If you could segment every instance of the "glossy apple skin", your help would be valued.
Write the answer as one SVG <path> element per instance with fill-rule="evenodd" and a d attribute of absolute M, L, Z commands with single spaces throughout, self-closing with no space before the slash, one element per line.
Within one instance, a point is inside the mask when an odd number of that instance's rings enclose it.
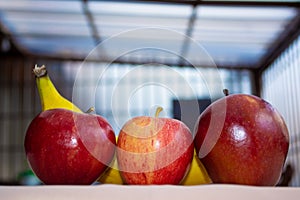
<path fill-rule="evenodd" d="M 200 116 L 195 127 L 195 134 L 194 143 L 200 159 L 204 165 L 214 183 L 244 184 L 249 185 L 272 186 L 276 185 L 281 175 L 282 169 L 285 162 L 289 146 L 289 135 L 287 127 L 283 119 L 278 112 L 268 103 L 262 99 L 255 96 L 243 94 L 233 94 L 218 100 L 209 106 Z M 204 146 L 210 146 L 209 143 L 214 144 L 207 155 L 201 155 L 200 149 L 204 143 L 206 141 Z M 212 125 L 210 135 L 208 135 L 208 127 Z M 216 142 L 208 138 L 218 138 Z M 221 129 L 221 132 L 216 131 Z M 208 140 L 204 139 L 207 136 Z M 215 113 L 212 113 L 213 109 Z"/>
<path fill-rule="evenodd" d="M 186 174 L 189 169 L 193 156 L 194 147 L 192 134 L 186 125 L 179 121 L 174 119 L 164 118 L 154 118 L 145 116 L 141 116 L 129 120 L 123 127 L 118 136 L 117 149 L 117 157 L 120 171 L 122 177 L 127 184 L 179 184 Z"/>
<path fill-rule="evenodd" d="M 32 169 L 39 179 L 45 184 L 73 184 L 79 185 L 92 184 L 103 173 L 107 166 L 111 161 L 115 152 L 115 148 L 116 144 L 115 137 L 113 130 L 107 121 L 99 115 L 95 115 L 82 113 L 77 113 L 63 109 L 45 110 L 35 117 L 30 124 L 27 130 L 24 143 L 27 159 Z"/>

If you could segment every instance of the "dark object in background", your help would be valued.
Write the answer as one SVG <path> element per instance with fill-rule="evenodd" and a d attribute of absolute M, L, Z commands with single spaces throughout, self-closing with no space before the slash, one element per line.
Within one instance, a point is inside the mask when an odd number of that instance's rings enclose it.
<path fill-rule="evenodd" d="M 289 184 L 292 178 L 294 173 L 294 169 L 292 165 L 291 164 L 287 164 L 283 172 L 282 173 L 279 183 L 278 182 L 277 186 L 289 186 Z"/>
<path fill-rule="evenodd" d="M 211 103 L 211 99 L 178 99 L 174 99 L 173 102 L 173 117 L 176 119 L 180 120 L 186 124 L 190 129 L 193 134 L 194 128 L 194 126 L 201 112 L 202 113 Z"/>

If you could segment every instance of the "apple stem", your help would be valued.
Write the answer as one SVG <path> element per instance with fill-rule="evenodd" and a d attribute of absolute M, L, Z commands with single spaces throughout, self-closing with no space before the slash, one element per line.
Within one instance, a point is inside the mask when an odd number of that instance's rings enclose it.
<path fill-rule="evenodd" d="M 228 96 L 229 94 L 229 90 L 227 89 L 223 89 L 223 92 L 225 96 Z"/>
<path fill-rule="evenodd" d="M 163 108 L 159 106 L 156 108 L 155 117 L 158 117 L 160 113 L 163 109 Z"/>
<path fill-rule="evenodd" d="M 36 64 L 33 70 L 33 74 L 34 73 L 36 77 L 42 77 L 47 75 L 47 71 L 45 65 L 43 65 L 40 67 L 39 68 L 37 64 Z"/>
<path fill-rule="evenodd" d="M 85 113 L 89 114 L 95 111 L 95 108 L 94 107 L 90 107 Z"/>

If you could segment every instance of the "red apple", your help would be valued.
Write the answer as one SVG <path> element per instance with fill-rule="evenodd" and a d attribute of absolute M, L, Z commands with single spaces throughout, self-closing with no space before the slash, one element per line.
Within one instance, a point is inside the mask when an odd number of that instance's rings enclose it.
<path fill-rule="evenodd" d="M 44 111 L 37 115 L 30 124 L 27 130 L 24 143 L 26 155 L 29 163 L 32 169 L 39 179 L 46 184 L 92 184 L 104 171 L 112 160 L 115 150 L 116 143 L 115 139 L 115 135 L 111 127 L 107 121 L 99 115 L 95 115 L 83 113 L 78 113 L 63 109 L 54 109 Z"/>
<path fill-rule="evenodd" d="M 142 116 L 136 117 L 128 121 L 122 128 L 118 136 L 117 149 L 117 159 L 121 176 L 127 184 L 179 184 L 186 174 L 189 169 L 191 161 L 192 161 L 194 148 L 192 135 L 188 127 L 183 123 L 175 119 L 167 118 L 158 118 L 159 109 L 155 117 Z"/>
<path fill-rule="evenodd" d="M 282 169 L 285 162 L 289 146 L 289 136 L 287 127 L 282 117 L 274 107 L 264 100 L 255 96 L 243 94 L 233 94 L 220 99 L 211 104 L 199 117 L 195 127 L 195 133 L 194 144 L 199 157 L 205 167 L 214 183 L 223 183 L 270 186 L 275 186 L 281 175 Z"/>

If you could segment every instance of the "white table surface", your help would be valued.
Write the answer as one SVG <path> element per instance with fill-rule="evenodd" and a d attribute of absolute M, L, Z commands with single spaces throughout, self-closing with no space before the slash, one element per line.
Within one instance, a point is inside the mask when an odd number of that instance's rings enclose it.
<path fill-rule="evenodd" d="M 178 186 L 164 185 L 160 186 L 156 185 L 148 186 L 108 185 L 81 186 L 0 186 L 0 199 L 3 200 L 22 200 L 32 200 L 36 199 L 41 200 L 64 200 L 68 199 L 77 200 L 103 200 L 107 199 L 112 200 L 118 199 L 127 200 L 155 200 L 164 200 L 168 199 L 173 200 L 228 200 L 264 200 L 268 199 L 273 200 L 300 200 L 300 188 L 292 187 L 259 187 L 235 185 L 224 185 L 216 184 L 192 186 Z"/>

